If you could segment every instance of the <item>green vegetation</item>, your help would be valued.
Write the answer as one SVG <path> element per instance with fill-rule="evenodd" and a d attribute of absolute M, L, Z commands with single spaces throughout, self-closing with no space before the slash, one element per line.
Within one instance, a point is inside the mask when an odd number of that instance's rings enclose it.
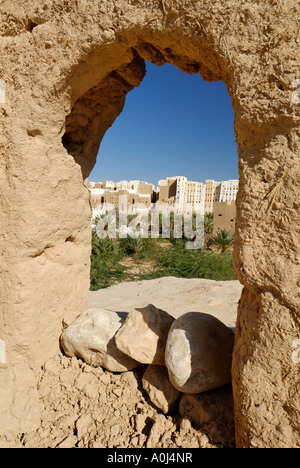
<path fill-rule="evenodd" d="M 222 252 L 223 253 L 233 246 L 234 242 L 234 236 L 232 232 L 233 231 L 228 231 L 224 229 L 222 230 L 218 230 L 217 234 L 213 237 L 211 239 L 211 245 L 214 245 L 217 249 L 217 250 Z"/>
<path fill-rule="evenodd" d="M 140 238 L 134 239 L 130 237 L 123 239 L 99 239 L 94 229 L 92 237 L 91 272 L 91 290 L 103 289 L 121 282 L 146 280 L 170 276 L 181 278 L 201 278 L 217 280 L 235 280 L 236 276 L 234 271 L 231 247 L 233 243 L 233 232 L 219 231 L 216 236 L 212 236 L 213 228 L 213 220 L 210 215 L 205 218 L 204 226 L 205 236 L 205 243 L 202 249 L 191 250 L 185 249 L 185 238 L 177 239 L 171 234 L 171 239 L 162 239 L 160 235 L 158 239 L 149 238 L 145 239 Z"/>

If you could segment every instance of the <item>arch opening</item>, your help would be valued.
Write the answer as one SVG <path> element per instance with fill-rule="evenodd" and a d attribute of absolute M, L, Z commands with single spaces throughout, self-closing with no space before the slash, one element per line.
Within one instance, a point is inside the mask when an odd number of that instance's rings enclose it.
<path fill-rule="evenodd" d="M 39 426 L 40 419 L 36 382 L 37 370 L 57 351 L 62 322 L 69 323 L 84 310 L 89 281 L 90 227 L 90 210 L 87 190 L 82 182 L 94 164 L 102 132 L 112 124 L 122 107 L 122 93 L 140 81 L 132 63 L 141 59 L 158 64 L 171 63 L 188 72 L 198 71 L 207 81 L 224 80 L 233 101 L 239 156 L 240 187 L 235 254 L 238 275 L 245 287 L 240 304 L 232 373 L 233 377 L 237 426 L 237 445 L 245 447 L 299 446 L 299 372 L 293 359 L 299 324 L 298 188 L 299 184 L 299 101 L 296 96 L 299 68 L 299 30 L 296 0 L 261 2 L 194 2 L 135 0 L 112 2 L 58 1 L 47 0 L 45 5 L 34 6 L 34 1 L 15 9 L 11 2 L 1 4 L 3 52 L 1 58 L 2 111 L 1 116 L 2 169 L 4 194 L 1 198 L 3 225 L 7 226 L 3 240 L 1 339 L 5 342 L 6 368 L 1 368 L 4 408 L 0 434 L 18 434 Z M 99 104 L 99 89 L 109 75 L 115 88 L 115 98 Z M 10 403 L 17 400 L 13 420 Z M 82 111 L 84 101 L 90 108 L 89 112 Z M 30 372 L 26 377 L 23 371 L 26 366 Z"/>
<path fill-rule="evenodd" d="M 145 232 L 140 232 L 144 239 L 140 248 L 149 250 L 143 261 L 138 257 L 127 257 L 115 242 L 115 246 L 122 258 L 115 257 L 117 264 L 127 268 L 121 278 L 115 278 L 108 270 L 104 281 L 100 276 L 100 263 L 105 261 L 97 258 L 98 248 L 93 249 L 91 276 L 91 288 L 94 290 L 133 278 L 137 280 L 171 276 L 225 280 L 236 279 L 231 252 L 236 213 L 235 203 L 238 185 L 237 161 L 237 152 L 234 146 L 233 113 L 230 100 L 224 83 L 205 83 L 198 74 L 186 75 L 170 64 L 159 67 L 147 62 L 147 74 L 140 86 L 129 95 L 123 113 L 105 136 L 100 148 L 96 165 L 89 180 L 93 213 L 93 225 L 95 231 L 95 220 L 102 214 L 104 200 L 118 211 L 120 207 L 120 197 L 127 197 L 129 214 L 135 212 L 134 205 L 137 200 L 137 210 L 143 207 L 148 214 L 147 242 Z M 189 269 L 185 271 L 178 258 L 171 270 L 164 267 L 166 247 L 175 247 L 175 238 L 179 248 L 181 243 L 190 248 L 184 218 L 181 223 L 171 215 L 169 233 L 167 225 L 163 228 L 161 219 L 155 227 L 155 210 L 162 210 L 164 204 L 174 213 L 178 214 L 183 203 L 189 209 L 200 214 L 203 209 L 205 233 L 201 250 L 197 258 L 190 258 Z M 202 257 L 202 252 L 215 255 L 220 252 L 227 252 L 222 264 L 215 268 L 213 255 Z M 126 222 L 122 221 L 121 234 L 136 232 L 135 225 L 130 228 L 131 216 Z M 164 248 L 159 252 L 155 252 L 161 243 L 154 240 L 158 232 L 165 239 Z M 102 234 L 119 238 L 119 219 L 117 215 L 116 232 Z M 218 209 L 222 218 L 214 222 L 215 202 L 219 203 Z M 224 230 L 225 239 L 215 238 L 219 230 Z M 195 264 L 208 262 L 206 269 Z M 201 248 L 196 242 L 193 250 Z M 192 225 L 196 226 L 195 213 Z M 133 193 L 137 196 L 135 201 Z M 185 264 L 188 259 L 184 257 Z"/>
<path fill-rule="evenodd" d="M 122 65 L 108 74 L 105 78 L 96 85 L 92 87 L 74 103 L 71 114 L 67 117 L 65 133 L 63 137 L 63 145 L 72 156 L 81 169 L 84 181 L 88 178 L 95 164 L 101 142 L 107 130 L 112 126 L 114 121 L 122 111 L 125 104 L 126 95 L 135 87 L 139 85 L 145 76 L 145 51 L 140 55 L 142 46 L 132 49 L 133 59 L 129 64 Z M 200 63 L 183 58 L 182 60 L 169 48 L 164 49 L 164 54 L 148 44 L 143 46 L 148 54 L 155 54 L 156 58 L 150 61 L 156 65 L 171 62 L 183 71 L 192 74 L 198 73 L 205 68 Z M 233 437 L 233 417 L 230 421 L 230 436 L 227 441 L 228 445 L 234 444 Z M 219 81 L 219 76 L 213 76 L 207 71 L 206 77 L 213 81 Z M 134 197 L 131 204 L 135 204 Z"/>
<path fill-rule="evenodd" d="M 241 182 L 244 191 L 238 201 L 238 210 L 243 210 L 243 215 L 238 218 L 238 240 L 234 255 L 236 268 L 240 281 L 246 285 L 240 304 L 239 328 L 234 362 L 235 392 L 238 419 L 242 415 L 249 422 L 243 407 L 243 390 L 249 395 L 256 393 L 244 385 L 239 371 L 245 367 L 238 354 L 243 356 L 255 349 L 247 333 L 247 323 L 252 323 L 253 328 L 258 327 L 259 319 L 254 320 L 262 309 L 266 315 L 271 303 L 285 310 L 290 329 L 294 327 L 295 315 L 295 304 L 289 287 L 279 288 L 279 283 L 286 284 L 283 268 L 280 268 L 280 281 L 277 277 L 278 266 L 272 263 L 272 255 L 266 256 L 264 232 L 273 232 L 273 215 L 269 214 L 276 205 L 272 197 L 270 205 L 264 192 L 272 193 L 277 182 L 287 183 L 286 174 L 282 168 L 286 163 L 290 172 L 294 171 L 294 163 L 287 162 L 289 158 L 294 161 L 298 137 L 295 128 L 295 115 L 291 110 L 290 100 L 286 92 L 282 91 L 282 84 L 278 87 L 278 75 L 271 71 L 267 77 L 260 71 L 262 78 L 256 84 L 264 83 L 258 93 L 257 107 L 250 108 L 244 98 L 251 95 L 249 81 L 239 69 L 234 77 L 233 63 L 225 42 L 223 47 L 211 43 L 204 35 L 194 41 L 189 37 L 183 39 L 183 48 L 178 45 L 178 39 L 164 34 L 154 35 L 146 31 L 141 41 L 138 33 L 134 40 L 123 37 L 129 46 L 122 50 L 126 56 L 126 60 L 121 60 L 103 79 L 103 90 L 106 77 L 113 73 L 110 79 L 117 80 L 111 113 L 105 114 L 105 130 L 100 123 L 103 118 L 98 119 L 99 126 L 95 133 L 102 136 L 89 144 L 83 136 L 78 142 L 74 135 L 71 113 L 67 121 L 64 142 L 65 146 L 82 168 L 83 178 L 88 177 L 95 163 L 101 138 L 122 110 L 124 103 L 124 97 L 131 88 L 139 84 L 144 74 L 144 59 L 158 65 L 170 63 L 189 73 L 199 73 L 207 81 L 224 81 L 232 99 L 239 130 L 238 142 L 239 146 Z M 238 440 L 240 445 L 246 446 L 252 438 L 244 423 L 238 430 Z M 278 252 L 286 243 L 286 228 L 282 227 L 276 242 Z M 290 417 L 274 403 L 274 410 L 279 412 L 286 428 L 290 427 Z M 259 218 L 262 204 L 267 204 L 266 213 L 270 218 L 267 225 Z M 255 179 L 261 201 L 249 188 Z M 79 105 L 84 93 L 78 93 L 74 108 Z M 287 111 L 282 113 L 275 104 L 277 99 Z M 262 121 L 260 114 L 262 108 L 267 113 Z M 257 225 L 253 215 L 254 210 L 260 220 Z M 253 232 L 257 238 L 257 244 L 253 246 Z M 276 380 L 275 370 L 269 380 Z M 266 423 L 259 416 L 261 428 Z M 274 160 L 276 176 L 274 183 L 273 162 Z M 267 272 L 268 268 L 275 273 L 273 277 Z M 293 251 L 293 240 L 289 238 L 291 245 L 290 251 Z M 291 257 L 289 261 L 294 269 L 294 261 Z M 278 434 L 278 439 L 284 444 L 282 436 Z M 261 292 L 267 289 L 270 297 Z M 283 218 L 277 222 L 282 226 L 284 222 Z M 264 368 L 259 364 L 254 364 L 258 369 Z M 277 155 L 284 153 L 282 161 Z M 260 262 L 260 257 L 264 258 L 265 265 Z M 95 132 L 90 125 L 90 135 Z M 98 87 L 96 83 L 87 89 Z M 270 247 L 276 259 L 276 251 Z M 270 97 L 266 102 L 264 93 Z M 101 111 L 97 116 L 104 112 L 105 106 Z M 242 80 L 247 84 L 242 86 Z M 266 335 L 271 335 L 266 329 Z"/>
<path fill-rule="evenodd" d="M 156 37 L 149 37 L 149 43 L 143 39 L 137 38 L 129 48 L 115 44 L 102 48 L 101 52 L 96 50 L 75 67 L 69 82 L 71 89 L 71 101 L 70 112 L 66 119 L 65 131 L 62 140 L 64 146 L 80 166 L 84 180 L 89 176 L 95 164 L 101 142 L 106 132 L 123 110 L 125 103 L 126 95 L 141 84 L 146 74 L 145 60 L 159 67 L 167 63 L 173 65 L 183 72 L 190 74 L 199 74 L 207 82 L 224 81 L 230 94 L 230 71 L 223 57 L 217 55 L 212 45 L 205 38 L 196 38 L 195 41 L 185 38 L 184 48 L 179 44 L 175 33 L 175 39 L 159 33 Z M 122 41 L 131 42 L 125 36 Z M 124 58 L 120 60 L 120 55 Z"/>

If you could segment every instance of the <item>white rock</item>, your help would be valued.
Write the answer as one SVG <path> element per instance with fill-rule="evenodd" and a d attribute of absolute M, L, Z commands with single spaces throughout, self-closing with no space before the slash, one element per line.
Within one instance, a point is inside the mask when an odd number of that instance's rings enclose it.
<path fill-rule="evenodd" d="M 175 321 L 171 327 L 166 344 L 166 357 L 165 361 L 168 369 L 170 381 L 177 390 L 189 394 L 196 394 L 220 387 L 231 382 L 231 372 L 232 354 L 234 342 L 234 332 L 213 316 L 203 313 L 191 312 L 184 315 Z"/>
<path fill-rule="evenodd" d="M 61 337 L 61 345 L 66 355 L 70 357 L 77 357 L 81 358 L 89 365 L 96 367 L 100 366 L 112 372 L 122 372 L 134 369 L 141 364 L 135 361 L 118 349 L 115 344 L 115 335 L 124 322 L 124 319 L 118 313 L 101 309 L 90 308 L 77 318 L 74 323 L 67 328 L 63 333 Z"/>
<path fill-rule="evenodd" d="M 165 346 L 169 330 L 174 320 L 168 313 L 149 304 L 147 307 L 135 310 L 129 313 L 125 322 L 116 335 L 116 344 L 120 351 L 121 351 L 137 361 L 144 364 L 165 365 Z"/>

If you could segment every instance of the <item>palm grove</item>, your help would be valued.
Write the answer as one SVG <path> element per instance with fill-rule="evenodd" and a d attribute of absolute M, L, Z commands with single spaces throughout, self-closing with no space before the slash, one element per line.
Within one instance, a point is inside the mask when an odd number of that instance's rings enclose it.
<path fill-rule="evenodd" d="M 186 249 L 186 243 L 190 238 L 183 228 L 179 236 L 177 230 L 175 236 L 175 223 L 174 214 L 171 212 L 169 224 L 170 232 L 169 238 L 164 238 L 163 231 L 163 216 L 159 215 L 159 230 L 157 238 L 148 237 L 143 238 L 139 236 L 122 238 L 118 234 L 114 239 L 107 236 L 99 237 L 96 227 L 101 218 L 96 219 L 92 232 L 91 273 L 91 290 L 96 290 L 108 287 L 126 281 L 138 281 L 170 276 L 181 278 L 202 278 L 220 281 L 225 280 L 235 280 L 236 276 L 234 271 L 232 255 L 232 247 L 235 239 L 232 231 L 220 230 L 213 236 L 213 214 L 207 213 L 204 218 L 204 242 L 201 249 Z M 194 232 L 196 225 L 196 215 L 192 217 L 192 228 Z M 128 216 L 128 224 L 133 220 L 135 216 Z M 149 216 L 148 225 L 149 232 L 151 228 L 151 220 Z M 103 228 L 108 231 L 108 224 Z"/>

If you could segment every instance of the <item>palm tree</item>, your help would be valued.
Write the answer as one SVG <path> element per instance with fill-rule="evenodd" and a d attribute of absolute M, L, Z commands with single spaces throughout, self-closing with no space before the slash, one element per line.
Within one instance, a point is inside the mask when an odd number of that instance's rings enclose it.
<path fill-rule="evenodd" d="M 121 247 L 126 254 L 127 255 L 132 256 L 136 255 L 140 255 L 145 251 L 146 247 L 146 240 L 140 237 L 134 238 L 128 237 L 124 239 L 120 239 L 120 243 Z"/>
<path fill-rule="evenodd" d="M 116 251 L 116 243 L 115 239 L 105 238 L 99 238 L 95 229 L 93 229 L 92 232 L 92 256 L 99 256 L 101 255 L 110 254 Z"/>
<path fill-rule="evenodd" d="M 234 235 L 232 231 L 228 231 L 225 229 L 219 229 L 216 235 L 210 238 L 211 240 L 212 245 L 216 246 L 218 250 L 222 252 L 223 253 L 231 247 L 233 246 L 234 242 Z"/>
<path fill-rule="evenodd" d="M 212 213 L 208 213 L 207 211 L 204 216 L 204 229 L 205 235 L 206 237 L 210 236 L 213 232 L 214 220 L 214 214 Z"/>

